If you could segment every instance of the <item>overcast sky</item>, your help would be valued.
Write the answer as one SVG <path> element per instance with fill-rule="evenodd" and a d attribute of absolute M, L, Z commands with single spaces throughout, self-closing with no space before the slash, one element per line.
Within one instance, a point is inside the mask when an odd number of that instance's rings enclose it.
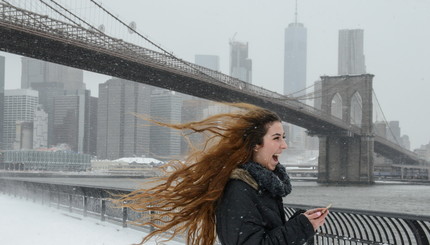
<path fill-rule="evenodd" d="M 322 75 L 337 75 L 337 60 L 338 30 L 343 29 L 364 29 L 364 48 L 367 72 L 375 75 L 374 80 L 374 88 L 387 120 L 400 120 L 401 132 L 410 136 L 412 147 L 416 148 L 430 142 L 430 113 L 427 107 L 430 106 L 430 62 L 430 0 L 298 0 L 298 20 L 306 26 L 308 35 L 307 80 L 308 87 Z M 103 5 L 126 23 L 133 21 L 137 22 L 137 30 L 180 58 L 193 62 L 195 54 L 204 54 L 219 55 L 222 72 L 227 74 L 229 63 L 229 41 L 234 35 L 235 41 L 249 42 L 249 57 L 253 62 L 253 83 L 280 93 L 283 91 L 283 73 L 284 31 L 288 24 L 294 21 L 295 0 L 219 0 L 215 1 L 201 0 L 184 0 L 180 1 L 164 0 L 102 0 Z M 18 88 L 20 83 L 20 58 L 0 51 L 0 55 L 7 56 L 6 88 Z M 85 73 L 85 80 L 87 87 L 92 88 L 95 96 L 97 83 L 105 81 L 108 77 Z M 94 24 L 104 23 L 109 30 L 112 21 L 88 11 L 87 15 Z M 93 3 L 81 3 L 83 9 Z M 135 34 L 122 34 L 136 38 Z"/>

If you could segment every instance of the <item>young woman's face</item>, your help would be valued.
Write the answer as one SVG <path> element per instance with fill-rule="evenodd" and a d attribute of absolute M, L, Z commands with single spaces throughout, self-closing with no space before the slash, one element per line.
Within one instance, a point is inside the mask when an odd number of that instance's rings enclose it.
<path fill-rule="evenodd" d="M 283 150 L 288 147 L 284 139 L 285 135 L 281 122 L 273 122 L 269 127 L 266 134 L 263 138 L 263 142 L 261 145 L 257 145 L 254 149 L 253 156 L 253 161 L 258 163 L 270 170 L 273 171 L 279 162 L 279 157 Z"/>

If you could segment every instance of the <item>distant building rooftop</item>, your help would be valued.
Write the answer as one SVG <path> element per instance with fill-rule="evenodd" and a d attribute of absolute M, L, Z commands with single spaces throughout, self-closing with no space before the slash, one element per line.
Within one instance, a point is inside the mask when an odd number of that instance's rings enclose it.
<path fill-rule="evenodd" d="M 163 163 L 163 162 L 154 158 L 150 158 L 134 157 L 124 157 L 126 158 L 122 158 L 115 160 L 112 161 L 115 162 L 122 162 L 133 163 L 146 164 L 155 163 L 160 164 L 158 163 Z"/>

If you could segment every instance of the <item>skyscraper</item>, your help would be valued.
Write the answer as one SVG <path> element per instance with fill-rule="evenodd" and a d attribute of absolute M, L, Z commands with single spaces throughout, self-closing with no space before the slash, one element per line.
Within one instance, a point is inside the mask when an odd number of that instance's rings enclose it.
<path fill-rule="evenodd" d="M 352 30 L 346 29 L 342 30 L 339 30 L 339 36 L 338 59 L 338 74 L 341 75 L 358 74 L 362 74 L 366 73 L 363 38 L 363 30 L 359 29 L 354 29 Z"/>
<path fill-rule="evenodd" d="M 47 82 L 49 83 L 58 82 L 63 84 L 65 90 L 72 90 L 85 89 L 85 85 L 83 82 L 83 72 L 82 70 L 53 63 L 26 57 L 22 57 L 22 65 L 21 84 L 21 88 L 26 89 L 32 87 L 32 83 L 40 83 Z"/>
<path fill-rule="evenodd" d="M 89 154 L 93 155 L 91 156 L 96 156 L 97 154 L 97 127 L 98 107 L 98 98 L 96 97 L 90 97 L 90 98 L 89 119 L 90 123 L 89 127 L 87 127 L 89 131 L 89 145 L 86 147 Z"/>
<path fill-rule="evenodd" d="M 181 123 L 181 117 L 183 96 L 173 91 L 161 89 L 154 89 L 151 96 L 151 118 L 169 123 Z M 151 156 L 155 158 L 176 159 L 181 155 L 181 136 L 179 131 L 169 128 L 158 126 L 150 126 L 150 144 Z"/>
<path fill-rule="evenodd" d="M 302 89 L 306 88 L 307 54 L 307 30 L 302 23 L 298 23 L 297 20 L 293 23 L 290 23 L 288 27 L 285 30 L 284 62 L 284 94 L 287 95 L 294 93 L 293 96 L 305 95 L 306 91 Z"/>
<path fill-rule="evenodd" d="M 90 90 L 76 90 L 74 91 L 65 91 L 65 94 L 61 96 L 56 96 L 54 99 L 54 111 L 53 109 L 54 120 L 53 124 L 54 128 L 54 144 L 57 145 L 65 143 L 74 151 L 80 153 L 90 153 L 89 149 L 90 125 Z"/>
<path fill-rule="evenodd" d="M 43 109 L 48 115 L 48 146 L 55 145 L 54 134 L 54 98 L 58 96 L 64 96 L 64 84 L 59 82 L 38 82 L 31 84 L 32 89 L 39 92 L 39 104 L 43 105 Z"/>
<path fill-rule="evenodd" d="M 15 90 L 5 90 L 4 111 L 4 124 L 3 141 L 4 149 L 9 150 L 13 149 L 13 144 L 15 140 L 16 136 L 16 122 L 18 121 L 33 122 L 34 113 L 38 104 L 38 92 L 33 90 L 25 89 L 17 89 Z"/>
<path fill-rule="evenodd" d="M 235 41 L 230 41 L 230 76 L 237 78 L 248 83 L 252 83 L 252 60 L 248 58 L 248 43 L 244 43 Z"/>
<path fill-rule="evenodd" d="M 219 57 L 220 56 L 212 55 L 195 55 L 195 64 L 205 67 L 212 70 L 218 71 L 220 70 Z"/>
<path fill-rule="evenodd" d="M 306 94 L 305 90 L 306 86 L 307 58 L 307 30 L 302 23 L 297 22 L 297 9 L 296 7 L 295 17 L 295 21 L 289 24 L 285 31 L 284 56 L 284 94 L 295 97 Z M 291 149 L 304 149 L 305 145 L 305 130 L 297 126 L 290 126 L 289 129 L 290 130 L 288 139 L 291 144 Z"/>
<path fill-rule="evenodd" d="M 117 159 L 123 157 L 129 157 L 147 155 L 149 154 L 149 141 L 150 127 L 144 126 L 147 122 L 135 116 L 134 113 L 145 115 L 149 115 L 150 109 L 150 88 L 141 84 L 121 79 L 113 78 L 104 83 L 99 85 L 99 90 L 97 126 L 97 155 L 99 159 Z"/>
<path fill-rule="evenodd" d="M 389 121 L 387 131 L 388 129 L 387 135 L 387 139 L 391 141 L 400 145 L 401 145 L 401 133 L 400 122 L 398 121 Z"/>
<path fill-rule="evenodd" d="M 85 89 L 85 85 L 83 82 L 83 72 L 82 70 L 69 67 L 44 61 L 26 57 L 22 57 L 21 60 L 22 65 L 21 84 L 21 88 L 26 89 L 30 88 L 39 91 L 39 103 L 43 106 L 43 110 L 48 113 L 48 145 L 52 145 L 56 144 L 54 132 L 54 103 L 54 97 L 63 95 L 65 90 L 73 91 Z"/>
<path fill-rule="evenodd" d="M 5 58 L 4 56 L 0 56 L 0 150 L 3 149 L 3 130 L 4 112 L 4 95 L 5 75 Z"/>

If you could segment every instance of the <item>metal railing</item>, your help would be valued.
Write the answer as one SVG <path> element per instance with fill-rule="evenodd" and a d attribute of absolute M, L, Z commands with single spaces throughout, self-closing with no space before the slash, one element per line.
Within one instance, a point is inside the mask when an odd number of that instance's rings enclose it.
<path fill-rule="evenodd" d="M 313 242 L 316 244 L 338 244 L 347 245 L 351 244 L 358 245 L 375 244 L 424 245 L 428 245 L 430 240 L 430 216 L 422 216 L 383 212 L 368 211 L 347 209 L 331 209 L 325 223 L 316 235 Z M 310 208 L 309 206 L 284 204 L 287 216 L 291 216 L 297 209 Z"/>
<path fill-rule="evenodd" d="M 366 245 L 371 244 L 428 245 L 430 240 L 430 216 L 407 215 L 394 213 L 332 208 L 326 222 L 308 244 Z M 109 221 L 120 224 L 125 228 L 131 222 L 141 218 L 150 220 L 150 213 L 138 213 L 128 209 L 115 207 L 110 200 L 112 194 L 124 194 L 132 191 L 125 189 L 114 189 L 80 186 L 76 186 L 6 179 L 0 179 L 0 191 L 9 195 L 23 197 L 30 200 L 37 201 L 47 205 L 68 210 L 70 212 L 80 213 L 84 216 L 97 216 L 103 221 Z M 301 205 L 283 204 L 288 218 L 298 209 L 306 209 L 312 207 Z M 151 231 L 154 227 L 142 227 L 147 231 Z"/>

